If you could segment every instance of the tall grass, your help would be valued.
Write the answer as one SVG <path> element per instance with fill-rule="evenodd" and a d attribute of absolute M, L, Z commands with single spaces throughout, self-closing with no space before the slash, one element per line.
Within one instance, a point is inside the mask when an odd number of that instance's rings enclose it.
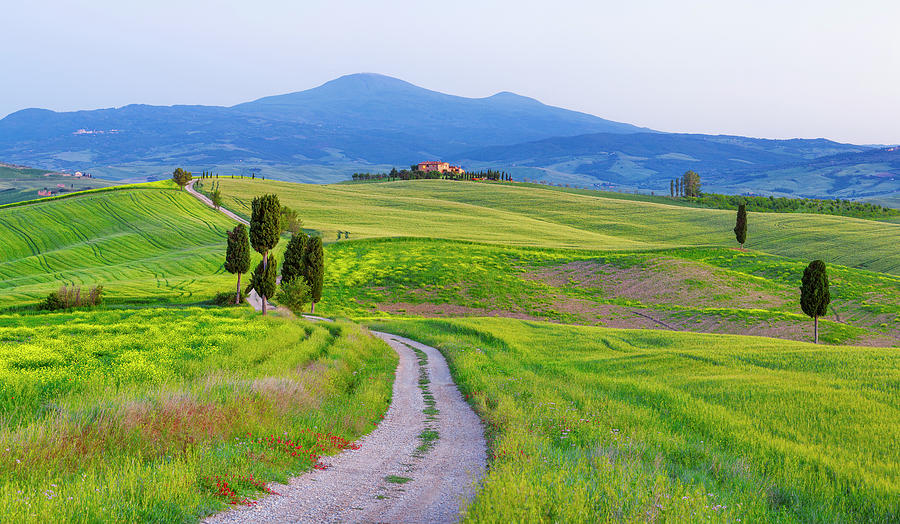
<path fill-rule="evenodd" d="M 189 308 L 76 312 L 39 315 L 0 315 L 0 522 L 158 522 L 191 521 L 232 504 L 250 503 L 265 492 L 264 484 L 317 466 L 317 455 L 334 452 L 373 428 L 389 404 L 396 355 L 384 344 L 355 325 L 341 323 L 322 325 L 249 314 L 245 311 Z"/>
<path fill-rule="evenodd" d="M 401 334 L 438 346 L 447 357 L 458 385 L 486 423 L 492 459 L 488 475 L 468 514 L 468 521 L 502 521 L 843 522 L 896 522 L 900 517 L 900 391 L 900 357 L 895 350 L 846 347 L 824 348 L 808 344 L 749 337 L 575 327 L 502 319 L 470 319 L 462 320 L 404 320 L 374 323 L 378 329 Z"/>

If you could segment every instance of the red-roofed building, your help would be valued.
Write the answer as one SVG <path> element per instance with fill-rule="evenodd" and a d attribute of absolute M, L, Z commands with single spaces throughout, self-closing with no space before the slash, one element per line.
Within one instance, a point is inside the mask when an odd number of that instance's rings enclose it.
<path fill-rule="evenodd" d="M 441 173 L 448 172 L 456 174 L 461 174 L 466 172 L 461 167 L 457 166 L 453 166 L 446 162 L 436 161 L 427 161 L 417 164 L 417 171 L 426 172 L 432 172 L 436 171 Z"/>

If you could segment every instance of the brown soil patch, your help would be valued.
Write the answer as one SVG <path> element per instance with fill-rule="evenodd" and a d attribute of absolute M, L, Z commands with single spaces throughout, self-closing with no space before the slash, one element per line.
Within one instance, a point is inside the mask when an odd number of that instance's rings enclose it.
<path fill-rule="evenodd" d="M 719 307 L 771 309 L 789 303 L 789 297 L 774 295 L 762 286 L 745 281 L 741 286 L 735 285 L 730 275 L 725 271 L 696 262 L 666 257 L 653 258 L 643 267 L 635 267 L 624 269 L 594 261 L 576 261 L 552 267 L 535 269 L 523 274 L 523 278 L 543 282 L 555 287 L 571 285 L 582 289 L 595 290 L 602 298 L 620 298 L 634 300 L 647 304 L 688 304 L 698 307 Z"/>

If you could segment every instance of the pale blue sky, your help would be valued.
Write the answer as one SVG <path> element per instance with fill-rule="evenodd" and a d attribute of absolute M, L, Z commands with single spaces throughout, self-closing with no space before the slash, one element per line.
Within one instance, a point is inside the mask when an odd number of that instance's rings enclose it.
<path fill-rule="evenodd" d="M 170 1 L 136 2 L 116 0 L 76 1 L 6 2 L 0 38 L 0 116 L 29 106 L 65 110 L 118 106 L 130 103 L 231 105 L 263 96 L 311 88 L 344 73 L 376 72 L 395 76 L 431 89 L 475 98 L 506 90 L 537 98 L 544 102 L 665 131 L 722 133 L 769 137 L 824 137 L 860 143 L 899 143 L 900 134 L 900 2 L 884 0 L 565 1 L 418 0 L 402 1 Z"/>

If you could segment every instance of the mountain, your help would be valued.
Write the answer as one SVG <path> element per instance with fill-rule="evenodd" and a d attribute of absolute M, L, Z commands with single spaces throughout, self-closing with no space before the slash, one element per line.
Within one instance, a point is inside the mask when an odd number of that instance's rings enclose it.
<path fill-rule="evenodd" d="M 669 180 L 690 169 L 701 173 L 705 189 L 724 193 L 789 195 L 817 197 L 866 198 L 900 192 L 900 151 L 887 149 L 878 150 L 821 139 L 770 140 L 735 136 L 662 133 L 639 133 L 624 135 L 599 133 L 568 137 L 559 137 L 505 146 L 495 146 L 469 151 L 453 159 L 476 168 L 501 165 L 519 177 L 563 181 L 579 185 L 649 190 L 668 192 Z"/>
<path fill-rule="evenodd" d="M 553 136 L 582 134 L 594 132 L 631 133 L 648 130 L 582 113 L 545 105 L 534 99 L 503 91 L 487 98 L 466 98 L 428 90 L 398 79 L 376 74 L 366 73 L 345 76 L 306 91 L 264 98 L 235 106 L 236 110 L 264 118 L 304 123 L 334 128 L 365 130 L 379 130 L 412 135 L 426 135 L 453 148 L 460 148 L 476 144 L 508 144 Z"/>
<path fill-rule="evenodd" d="M 553 136 L 598 132 L 630 133 L 647 130 L 544 104 L 509 92 L 485 98 L 466 98 L 430 91 L 394 78 L 372 74 L 357 74 L 339 78 L 311 90 L 265 98 L 232 107 L 130 105 L 118 108 L 60 113 L 42 109 L 26 109 L 0 119 L 0 160 L 54 169 L 90 171 L 113 179 L 163 174 L 179 164 L 194 169 L 217 169 L 227 173 L 253 166 L 288 179 L 315 180 L 314 172 L 325 172 L 323 179 L 344 179 L 353 167 L 361 170 L 392 165 L 408 165 L 426 158 L 442 158 L 464 150 L 496 144 L 508 144 Z"/>
<path fill-rule="evenodd" d="M 483 98 L 467 98 L 425 89 L 395 78 L 366 73 L 344 76 L 305 91 L 267 97 L 229 107 L 193 105 L 161 106 L 137 105 L 88 111 L 56 112 L 43 109 L 23 109 L 0 120 L 0 160 L 51 170 L 83 171 L 112 180 L 135 180 L 164 176 L 178 165 L 194 171 L 211 170 L 224 174 L 258 172 L 266 177 L 309 182 L 345 181 L 353 172 L 389 170 L 431 158 L 455 162 L 469 169 L 500 168 L 520 177 L 581 185 L 668 192 L 668 181 L 691 168 L 701 173 L 705 188 L 723 192 L 875 199 L 889 203 L 899 196 L 895 162 L 868 147 L 824 140 L 769 140 L 743 137 L 663 133 L 545 104 L 507 91 Z"/>

